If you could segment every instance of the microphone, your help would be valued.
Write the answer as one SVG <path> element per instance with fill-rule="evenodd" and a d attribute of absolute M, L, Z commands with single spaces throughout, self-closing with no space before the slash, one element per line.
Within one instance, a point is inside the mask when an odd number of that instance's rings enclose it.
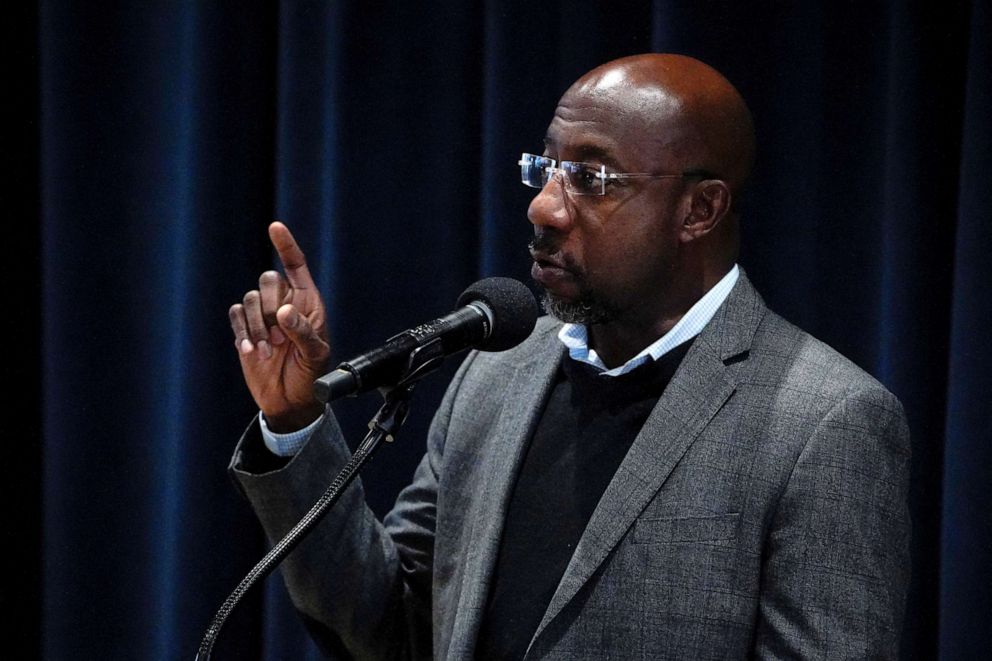
<path fill-rule="evenodd" d="M 442 357 L 455 354 L 470 347 L 486 351 L 501 351 L 514 347 L 528 337 L 535 327 L 539 307 L 530 290 L 516 279 L 493 277 L 478 281 L 466 289 L 457 300 L 458 309 L 443 317 L 397 334 L 382 345 L 341 364 L 334 370 L 314 382 L 314 395 L 320 401 L 326 403 L 344 396 L 352 396 L 379 387 L 395 385 L 406 376 L 412 353 L 429 346 Z"/>

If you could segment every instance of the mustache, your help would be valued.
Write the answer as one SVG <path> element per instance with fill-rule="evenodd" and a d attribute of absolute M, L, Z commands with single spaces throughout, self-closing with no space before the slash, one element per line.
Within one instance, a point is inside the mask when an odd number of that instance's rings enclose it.
<path fill-rule="evenodd" d="M 558 239 L 548 232 L 544 232 L 535 235 L 528 245 L 531 253 L 540 253 L 549 255 L 553 255 L 559 251 Z"/>

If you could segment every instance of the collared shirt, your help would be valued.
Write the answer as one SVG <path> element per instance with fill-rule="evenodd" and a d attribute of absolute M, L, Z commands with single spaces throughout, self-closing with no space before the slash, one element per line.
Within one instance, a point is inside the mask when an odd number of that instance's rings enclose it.
<path fill-rule="evenodd" d="M 712 288 L 690 308 L 671 330 L 621 366 L 608 370 L 596 352 L 588 346 L 588 331 L 584 325 L 565 324 L 559 332 L 558 337 L 567 348 L 572 359 L 599 368 L 604 376 L 617 376 L 628 372 L 650 360 L 657 360 L 667 352 L 699 334 L 711 319 L 730 293 L 739 276 L 739 267 L 735 264 L 733 268 Z M 303 429 L 285 434 L 272 432 L 267 426 L 264 416 L 260 412 L 259 416 L 262 438 L 267 448 L 276 455 L 286 457 L 295 455 L 304 445 L 312 432 L 322 422 L 322 416 Z"/>
<path fill-rule="evenodd" d="M 323 415 L 303 429 L 287 433 L 276 433 L 269 429 L 264 415 L 260 411 L 259 420 L 262 438 L 265 445 L 273 454 L 282 457 L 294 456 L 305 444 L 310 435 L 323 420 Z"/>
<path fill-rule="evenodd" d="M 584 325 L 572 324 L 565 324 L 559 332 L 558 337 L 568 349 L 570 357 L 574 360 L 588 364 L 601 370 L 603 376 L 616 376 L 627 373 L 650 360 L 656 360 L 669 351 L 699 334 L 711 319 L 730 293 L 739 276 L 739 267 L 735 264 L 733 268 L 713 287 L 689 309 L 670 331 L 621 366 L 608 370 L 596 351 L 588 346 L 588 331 Z"/>

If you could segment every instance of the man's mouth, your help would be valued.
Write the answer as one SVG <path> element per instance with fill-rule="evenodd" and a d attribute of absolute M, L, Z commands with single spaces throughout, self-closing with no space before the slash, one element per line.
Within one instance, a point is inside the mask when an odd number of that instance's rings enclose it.
<path fill-rule="evenodd" d="M 554 255 L 531 249 L 531 256 L 534 262 L 541 268 L 550 268 L 568 271 L 565 261 L 560 255 Z"/>
<path fill-rule="evenodd" d="M 531 276 L 538 284 L 551 294 L 567 297 L 573 296 L 577 293 L 576 286 L 576 273 L 569 266 L 566 259 L 560 254 L 550 254 L 537 250 L 532 249 L 531 254 L 533 261 Z"/>

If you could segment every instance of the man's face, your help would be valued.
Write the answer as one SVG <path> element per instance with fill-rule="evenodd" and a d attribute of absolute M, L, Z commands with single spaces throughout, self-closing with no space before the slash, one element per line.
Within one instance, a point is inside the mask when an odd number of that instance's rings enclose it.
<path fill-rule="evenodd" d="M 574 195 L 567 192 L 560 178 L 552 178 L 531 203 L 527 214 L 535 229 L 532 276 L 546 291 L 545 304 L 548 312 L 567 322 L 593 324 L 634 320 L 650 316 L 661 303 L 673 269 L 677 266 L 679 246 L 678 227 L 688 211 L 687 181 L 679 178 L 615 180 L 607 183 L 605 196 Z M 664 122 L 648 125 L 639 111 L 647 103 L 659 107 L 658 91 L 647 101 L 621 79 L 609 84 L 588 85 L 568 91 L 560 102 L 546 135 L 544 155 L 557 159 L 605 165 L 608 172 L 665 174 L 681 172 L 685 165 L 677 147 L 678 138 L 675 121 L 667 131 Z"/>

